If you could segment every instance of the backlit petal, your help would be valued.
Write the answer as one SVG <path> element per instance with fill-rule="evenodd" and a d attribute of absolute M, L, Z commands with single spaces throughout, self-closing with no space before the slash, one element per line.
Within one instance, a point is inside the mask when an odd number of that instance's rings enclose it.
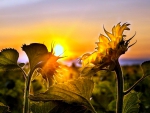
<path fill-rule="evenodd" d="M 109 43 L 107 42 L 109 42 L 109 38 L 101 34 L 100 34 L 99 38 L 99 42 Z"/>
<path fill-rule="evenodd" d="M 128 24 L 124 23 L 121 27 L 118 33 L 119 37 L 120 36 L 122 35 L 124 30 L 130 30 L 127 26 L 131 24 Z"/>
<path fill-rule="evenodd" d="M 115 36 L 107 31 L 106 32 L 105 28 L 103 28 L 105 32 L 112 42 L 115 38 Z"/>

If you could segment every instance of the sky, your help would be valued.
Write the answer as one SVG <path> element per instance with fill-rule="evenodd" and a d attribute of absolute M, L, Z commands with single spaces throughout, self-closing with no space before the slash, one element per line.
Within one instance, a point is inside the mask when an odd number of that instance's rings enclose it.
<path fill-rule="evenodd" d="M 104 34 L 103 25 L 107 31 L 111 31 L 113 26 L 120 22 L 123 23 L 127 22 L 131 24 L 129 27 L 131 31 L 125 31 L 124 34 L 129 38 L 133 36 L 136 31 L 136 36 L 132 39 L 131 44 L 137 40 L 137 43 L 128 50 L 125 54 L 121 56 L 121 59 L 150 59 L 150 23 L 150 0 L 103 0 L 31 0 L 0 0 L 0 50 L 7 48 L 14 48 L 20 52 L 20 61 L 27 61 L 27 58 L 25 54 L 21 49 L 23 44 L 38 43 L 44 43 L 48 47 L 49 51 L 52 43 L 59 44 L 64 47 L 64 56 L 65 54 L 69 60 L 74 59 L 80 57 L 85 53 L 94 51 L 96 46 L 95 42 L 97 42 L 100 34 Z"/>

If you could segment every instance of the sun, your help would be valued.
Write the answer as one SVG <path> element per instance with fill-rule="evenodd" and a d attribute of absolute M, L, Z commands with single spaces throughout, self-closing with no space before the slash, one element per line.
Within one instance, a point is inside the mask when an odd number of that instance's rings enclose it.
<path fill-rule="evenodd" d="M 59 45 L 61 44 L 56 44 L 58 45 L 55 45 L 54 50 L 55 53 L 53 53 L 57 56 L 59 56 L 63 54 L 64 53 L 64 49 L 63 46 Z"/>

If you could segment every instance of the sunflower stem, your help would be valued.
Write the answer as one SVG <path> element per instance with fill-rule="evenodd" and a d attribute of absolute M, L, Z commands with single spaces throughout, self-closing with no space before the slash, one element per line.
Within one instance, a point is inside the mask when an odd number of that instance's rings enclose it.
<path fill-rule="evenodd" d="M 24 107 L 23 107 L 23 113 L 29 113 L 28 111 L 29 111 L 29 99 L 28 99 L 28 95 L 29 95 L 28 82 L 29 82 L 27 78 L 25 82 L 25 89 L 24 89 Z M 28 77 L 27 77 L 28 78 Z"/>
<path fill-rule="evenodd" d="M 24 102 L 23 113 L 30 113 L 30 103 L 29 99 L 30 87 L 31 78 L 33 73 L 33 71 L 30 71 L 29 76 L 28 74 L 26 81 L 25 79 L 25 84 L 24 97 Z"/>
<path fill-rule="evenodd" d="M 123 102 L 124 92 L 123 93 L 124 87 L 124 78 L 123 77 L 121 68 L 119 63 L 118 60 L 116 62 L 115 71 L 117 78 L 117 98 L 116 109 L 116 113 L 122 113 L 123 106 Z"/>

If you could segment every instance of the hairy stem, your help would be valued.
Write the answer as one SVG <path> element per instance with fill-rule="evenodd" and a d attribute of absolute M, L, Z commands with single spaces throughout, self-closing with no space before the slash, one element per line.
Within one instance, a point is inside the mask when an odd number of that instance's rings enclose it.
<path fill-rule="evenodd" d="M 25 71 L 19 66 L 18 66 L 22 72 L 25 80 L 26 82 L 27 76 L 27 75 Z"/>
<path fill-rule="evenodd" d="M 28 87 L 27 83 L 28 85 L 28 79 L 26 79 L 25 83 L 24 96 L 24 102 L 23 113 L 30 113 L 28 112 L 29 110 L 29 100 L 28 99 L 29 91 L 27 85 Z M 27 76 L 27 78 L 28 78 L 28 77 Z"/>
<path fill-rule="evenodd" d="M 33 72 L 32 70 L 27 77 L 26 81 L 25 82 L 24 98 L 24 104 L 23 113 L 30 113 L 30 104 L 29 100 L 28 96 L 29 98 L 30 89 L 30 85 L 31 79 Z"/>
<path fill-rule="evenodd" d="M 117 106 L 116 111 L 116 113 L 122 113 L 123 106 L 123 102 L 124 92 L 123 94 L 124 86 L 124 81 L 121 68 L 119 63 L 118 60 L 114 63 L 116 63 L 115 70 L 117 78 L 117 103 L 116 108 Z"/>
<path fill-rule="evenodd" d="M 131 86 L 128 90 L 124 91 L 124 95 L 128 94 L 131 90 L 135 88 L 138 84 L 144 80 L 144 78 L 148 77 L 146 76 L 142 76 L 136 83 Z"/>
<path fill-rule="evenodd" d="M 19 67 L 21 70 L 24 76 L 25 82 L 24 96 L 23 110 L 23 113 L 27 113 L 27 111 L 29 104 L 28 105 L 29 101 L 28 103 L 28 97 L 29 91 L 27 87 L 27 85 L 29 81 L 28 82 L 28 77 L 25 71 L 19 66 Z"/>
<path fill-rule="evenodd" d="M 35 67 L 31 69 L 28 75 L 27 77 L 26 75 L 25 84 L 24 99 L 24 104 L 23 113 L 30 113 L 30 103 L 29 99 L 30 87 L 31 80 L 34 70 L 40 65 L 42 64 L 38 64 L 34 66 Z"/>

